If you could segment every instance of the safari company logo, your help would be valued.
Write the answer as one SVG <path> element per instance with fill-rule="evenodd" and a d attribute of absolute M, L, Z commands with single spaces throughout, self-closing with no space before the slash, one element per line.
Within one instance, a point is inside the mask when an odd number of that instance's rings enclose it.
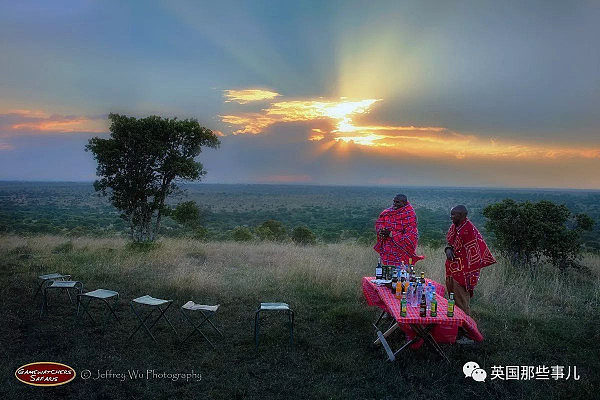
<path fill-rule="evenodd" d="M 23 383 L 35 386 L 56 386 L 65 384 L 73 380 L 76 375 L 76 371 L 71 367 L 64 364 L 53 362 L 34 362 L 20 367 L 15 371 L 15 375 L 18 380 Z"/>

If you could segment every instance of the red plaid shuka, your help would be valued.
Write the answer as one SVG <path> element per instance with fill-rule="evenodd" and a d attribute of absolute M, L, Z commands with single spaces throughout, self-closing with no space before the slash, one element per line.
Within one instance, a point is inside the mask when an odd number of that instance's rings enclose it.
<path fill-rule="evenodd" d="M 425 256 L 419 256 L 415 253 L 418 242 L 417 218 L 413 208 L 408 202 L 407 205 L 398 209 L 391 207 L 383 211 L 380 215 L 375 224 L 376 234 L 383 228 L 387 228 L 391 233 L 389 237 L 382 239 L 377 235 L 377 241 L 373 249 L 380 254 L 381 260 L 384 265 L 400 265 L 403 261 L 406 265 L 411 257 L 414 264 Z"/>
<path fill-rule="evenodd" d="M 452 247 L 454 252 L 455 261 L 446 260 L 446 276 L 452 276 L 459 284 L 467 289 L 472 297 L 473 290 L 477 283 L 480 275 L 480 269 L 495 263 L 496 261 L 489 249 L 482 236 L 475 226 L 467 219 L 459 226 L 451 225 L 446 236 L 448 246 Z"/>

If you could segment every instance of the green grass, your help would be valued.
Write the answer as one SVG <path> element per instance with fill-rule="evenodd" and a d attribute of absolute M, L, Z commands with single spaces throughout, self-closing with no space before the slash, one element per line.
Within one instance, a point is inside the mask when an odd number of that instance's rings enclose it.
<path fill-rule="evenodd" d="M 513 268 L 502 262 L 484 270 L 472 304 L 472 312 L 486 341 L 474 346 L 443 345 L 452 362 L 449 366 L 426 348 L 404 352 L 396 363 L 387 363 L 382 349 L 371 345 L 375 335 L 372 325 L 380 310 L 366 306 L 360 288 L 360 277 L 373 274 L 375 256 L 371 248 L 345 244 L 309 247 L 269 243 L 200 242 L 189 240 L 165 240 L 155 248 L 133 249 L 120 239 L 0 236 L 0 298 L 3 322 L 0 326 L 1 375 L 6 379 L 2 389 L 8 399 L 54 398 L 133 398 L 234 399 L 239 398 L 366 399 L 525 398 L 561 399 L 594 398 L 600 383 L 597 371 L 600 366 L 599 259 L 590 255 L 584 261 L 592 272 L 585 275 L 569 270 L 565 275 L 548 267 L 531 272 Z M 157 325 L 156 337 L 162 342 L 157 346 L 141 331 L 130 341 L 126 338 L 137 323 L 127 304 L 132 298 L 145 294 L 173 299 L 177 307 L 189 300 L 222 306 L 214 320 L 225 334 L 224 340 L 203 329 L 219 344 L 216 352 L 198 339 L 184 346 L 174 339 L 165 323 Z M 39 318 L 39 303 L 31 300 L 36 287 L 36 276 L 48 272 L 70 273 L 90 290 L 100 288 L 118 290 L 122 297 L 118 313 L 128 332 L 110 328 L 105 332 L 75 318 L 64 297 L 53 293 L 49 315 Z M 72 383 L 53 388 L 39 388 L 18 383 L 13 375 L 17 367 L 35 361 L 56 361 L 72 366 L 79 374 L 83 369 L 119 372 L 152 369 L 171 373 L 196 371 L 203 375 L 200 382 L 172 382 L 167 380 L 85 381 L 78 376 Z M 483 383 L 463 378 L 462 364 L 474 360 L 490 373 L 492 365 L 577 365 L 580 381 L 510 381 L 488 380 Z M 296 347 L 290 350 L 283 315 L 266 315 L 262 325 L 260 350 L 255 352 L 253 340 L 253 317 L 259 301 L 287 301 L 296 312 Z M 443 281 L 443 259 L 438 250 L 422 248 L 428 258 L 419 265 L 433 280 Z M 173 308 L 169 315 L 180 335 L 187 334 L 187 328 Z M 396 347 L 404 340 L 398 332 L 389 339 Z"/>

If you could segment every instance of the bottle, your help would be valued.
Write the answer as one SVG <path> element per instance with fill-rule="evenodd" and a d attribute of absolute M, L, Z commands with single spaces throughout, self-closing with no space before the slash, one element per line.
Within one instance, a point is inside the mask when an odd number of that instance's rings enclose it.
<path fill-rule="evenodd" d="M 422 284 L 425 284 L 425 278 L 424 271 L 421 271 L 421 276 L 420 280 Z"/>
<path fill-rule="evenodd" d="M 376 268 L 376 279 L 383 279 L 383 271 L 381 263 L 381 258 L 379 258 L 378 261 Z"/>
<path fill-rule="evenodd" d="M 407 297 L 404 292 L 402 292 L 401 307 L 401 315 L 402 317 L 406 317 L 407 313 Z"/>
<path fill-rule="evenodd" d="M 408 305 L 412 306 L 413 305 L 414 289 L 413 282 L 410 282 L 409 284 L 407 294 L 406 292 L 407 297 L 407 301 Z"/>
<path fill-rule="evenodd" d="M 436 317 L 437 315 L 437 301 L 434 292 L 434 295 L 430 303 L 430 316 L 432 317 Z"/>
<path fill-rule="evenodd" d="M 431 302 L 435 296 L 435 288 L 430 281 L 427 285 L 428 288 L 427 293 L 427 309 L 429 310 L 431 306 Z"/>
<path fill-rule="evenodd" d="M 400 300 L 403 296 L 403 286 L 401 282 L 397 282 L 396 290 L 396 294 L 395 295 L 396 299 Z"/>
<path fill-rule="evenodd" d="M 452 291 L 449 295 L 448 305 L 447 312 L 447 316 L 451 318 L 454 316 L 454 307 L 455 305 L 454 294 Z"/>
<path fill-rule="evenodd" d="M 426 296 L 424 292 L 421 297 L 420 306 L 420 317 L 426 317 Z"/>
<path fill-rule="evenodd" d="M 391 288 L 392 294 L 396 294 L 397 290 L 398 282 L 397 271 L 394 267 L 392 274 L 392 279 Z"/>
<path fill-rule="evenodd" d="M 399 282 L 401 290 L 400 288 L 400 292 L 401 291 L 405 290 L 405 284 L 406 280 L 405 275 L 405 271 L 403 270 L 401 270 L 400 274 L 400 278 Z"/>
<path fill-rule="evenodd" d="M 424 288 L 420 281 L 419 283 L 418 281 L 416 288 L 416 297 L 415 306 L 419 306 L 419 305 L 422 295 L 424 295 Z"/>

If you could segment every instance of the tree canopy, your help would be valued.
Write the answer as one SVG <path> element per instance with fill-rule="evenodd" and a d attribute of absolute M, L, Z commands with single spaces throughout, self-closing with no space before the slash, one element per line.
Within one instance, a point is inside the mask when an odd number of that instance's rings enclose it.
<path fill-rule="evenodd" d="M 580 257 L 582 250 L 581 236 L 584 231 L 593 229 L 594 221 L 585 214 L 573 215 L 565 205 L 560 205 L 544 200 L 534 203 L 529 201 L 519 202 L 509 199 L 489 205 L 483 211 L 483 215 L 487 218 L 486 229 L 494 234 L 496 245 L 515 264 L 533 265 L 543 257 L 559 267 L 578 266 L 576 260 Z"/>
<path fill-rule="evenodd" d="M 109 117 L 110 123 L 110 138 L 95 137 L 89 140 L 86 150 L 92 152 L 97 164 L 97 175 L 101 178 L 94 182 L 94 189 L 110 196 L 111 203 L 121 212 L 121 217 L 129 223 L 131 239 L 135 241 L 153 241 L 160 228 L 161 217 L 164 213 L 166 197 L 177 189 L 176 181 L 197 181 L 206 173 L 201 163 L 194 159 L 202 152 L 202 146 L 217 148 L 220 144 L 218 137 L 210 129 L 202 127 L 196 119 L 163 118 L 158 116 L 138 118 L 111 113 Z"/>
<path fill-rule="evenodd" d="M 286 228 L 281 221 L 271 219 L 264 222 L 256 228 L 256 233 L 258 237 L 262 240 L 280 241 L 284 241 L 288 239 Z"/>
<path fill-rule="evenodd" d="M 316 236 L 308 227 L 304 226 L 299 226 L 294 229 L 291 237 L 293 242 L 304 245 L 312 245 L 316 244 Z"/>

